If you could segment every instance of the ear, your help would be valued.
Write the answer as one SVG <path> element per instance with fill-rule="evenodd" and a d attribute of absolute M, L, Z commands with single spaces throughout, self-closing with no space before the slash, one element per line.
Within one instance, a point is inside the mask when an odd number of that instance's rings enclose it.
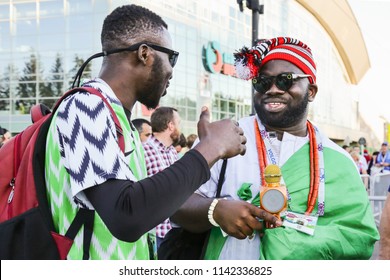
<path fill-rule="evenodd" d="M 308 87 L 308 93 L 309 95 L 308 100 L 309 102 L 313 102 L 316 96 L 318 89 L 318 88 L 317 84 L 309 84 Z"/>
<path fill-rule="evenodd" d="M 150 49 L 145 45 L 141 45 L 138 50 L 138 57 L 139 61 L 145 65 L 147 65 L 148 61 L 150 58 Z"/>
<path fill-rule="evenodd" d="M 172 131 L 174 130 L 174 125 L 173 121 L 169 121 L 168 126 L 169 130 Z"/>

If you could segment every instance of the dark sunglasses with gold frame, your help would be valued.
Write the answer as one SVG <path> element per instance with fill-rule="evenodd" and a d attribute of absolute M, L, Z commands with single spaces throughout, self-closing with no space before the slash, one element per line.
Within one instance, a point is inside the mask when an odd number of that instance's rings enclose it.
<path fill-rule="evenodd" d="M 285 73 L 281 73 L 280 75 L 274 76 L 260 75 L 252 80 L 252 84 L 255 90 L 260 93 L 263 94 L 267 92 L 272 86 L 275 82 L 276 87 L 282 91 L 286 91 L 290 89 L 295 81 L 299 79 L 304 78 L 313 77 L 310 75 L 305 74 Z"/>

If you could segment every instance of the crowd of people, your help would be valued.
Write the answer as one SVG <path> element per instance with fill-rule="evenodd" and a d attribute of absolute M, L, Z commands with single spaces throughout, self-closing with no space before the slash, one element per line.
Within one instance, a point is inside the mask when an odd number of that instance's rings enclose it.
<path fill-rule="evenodd" d="M 388 149 L 388 142 L 384 141 L 381 145 L 380 149 L 375 151 L 371 155 L 365 147 L 362 149 L 359 145 L 352 146 L 344 145 L 343 148 L 346 151 L 351 155 L 354 160 L 357 167 L 361 175 L 374 175 L 380 173 L 390 173 L 390 152 Z"/>
<path fill-rule="evenodd" d="M 167 23 L 154 12 L 137 5 L 125 5 L 115 9 L 104 20 L 101 35 L 102 50 L 105 54 L 98 77 L 84 82 L 83 86 L 97 88 L 111 105 L 121 124 L 126 148 L 121 152 L 114 122 L 110 111 L 99 97 L 84 92 L 72 95 L 61 103 L 51 122 L 46 144 L 46 157 L 51 158 L 45 165 L 48 201 L 53 212 L 54 224 L 62 235 L 79 208 L 94 210 L 95 215 L 89 259 L 154 259 L 156 250 L 173 223 L 193 233 L 211 230 L 204 259 L 369 259 L 380 236 L 373 217 L 368 198 L 359 174 L 371 174 L 377 168 L 390 173 L 390 156 L 385 142 L 371 164 L 359 151 L 347 152 L 337 145 L 308 120 L 308 107 L 319 92 L 315 60 L 309 47 L 298 39 L 279 37 L 257 41 L 254 46 L 244 47 L 234 54 L 236 71 L 239 78 L 250 80 L 255 90 L 253 98 L 256 114 L 237 121 L 229 119 L 210 122 L 209 109 L 202 107 L 196 133 L 185 137 L 180 129 L 180 115 L 174 107 L 159 107 L 159 100 L 166 94 L 179 53 L 173 50 Z M 277 202 L 259 190 L 267 184 L 265 168 L 269 165 L 280 165 L 281 184 L 286 190 Z M 133 107 L 137 101 L 154 110 L 150 120 L 131 119 Z M 383 237 L 381 258 L 390 256 L 388 212 L 380 231 Z M 81 259 L 83 255 L 83 239 L 80 231 L 68 255 L 67 259 Z M 228 159 L 226 173 L 220 197 L 215 197 L 218 179 L 224 159 Z M 266 205 L 282 201 L 285 211 L 271 211 Z"/>
<path fill-rule="evenodd" d="M 388 149 L 388 142 L 384 141 L 381 145 L 379 150 L 374 151 L 371 155 L 365 147 L 360 147 L 356 145 L 351 147 L 347 145 L 343 145 L 343 149 L 350 154 L 354 161 L 364 183 L 367 190 L 374 187 L 369 185 L 372 182 L 377 182 L 377 176 L 380 176 L 390 174 L 390 152 Z M 379 259 L 390 259 L 390 185 L 388 186 L 387 195 L 383 192 L 382 196 L 385 200 L 383 208 L 381 211 L 381 216 L 379 224 L 380 237 L 379 248 Z"/>

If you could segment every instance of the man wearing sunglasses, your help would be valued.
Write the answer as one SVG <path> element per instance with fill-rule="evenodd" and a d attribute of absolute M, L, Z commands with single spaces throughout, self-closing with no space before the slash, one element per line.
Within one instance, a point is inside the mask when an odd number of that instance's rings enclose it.
<path fill-rule="evenodd" d="M 118 144 L 118 138 L 113 116 L 101 97 L 84 92 L 76 93 L 62 102 L 52 120 L 47 139 L 45 164 L 48 199 L 53 213 L 55 226 L 61 234 L 65 233 L 79 208 L 95 210 L 92 232 L 91 245 L 83 239 L 83 231 L 87 233 L 86 229 L 79 231 L 71 250 L 67 255 L 67 259 L 149 259 L 149 253 L 146 233 L 170 216 L 196 189 L 210 177 L 209 169 L 217 160 L 245 153 L 245 145 L 246 139 L 241 128 L 233 121 L 228 119 L 210 123 L 208 108 L 203 108 L 198 125 L 199 144 L 174 164 L 151 177 L 147 178 L 143 148 L 137 133 L 130 122 L 132 109 L 137 101 L 150 108 L 156 108 L 162 96 L 166 94 L 175 64 L 178 58 L 178 52 L 172 50 L 172 41 L 167 29 L 167 24 L 156 14 L 142 7 L 134 5 L 126 5 L 116 8 L 104 21 L 101 36 L 102 52 L 87 60 L 103 56 L 103 63 L 98 77 L 86 82 L 83 86 L 96 88 L 110 104 L 120 123 L 125 144 L 123 153 Z M 82 66 L 74 82 L 81 80 Z M 269 221 L 275 221 L 274 217 L 268 215 Z"/>
<path fill-rule="evenodd" d="M 211 168 L 211 179 L 199 188 L 170 220 L 191 231 L 199 232 L 212 228 L 205 255 L 205 259 L 369 259 L 373 251 L 375 241 L 379 238 L 365 189 L 356 167 L 349 154 L 322 134 L 308 119 L 308 104 L 313 101 L 317 93 L 316 76 L 316 67 L 310 48 L 295 38 L 280 37 L 267 40 L 261 40 L 251 48 L 244 48 L 235 54 L 235 64 L 238 77 L 251 81 L 255 91 L 253 98 L 256 115 L 240 119 L 239 124 L 247 138 L 247 150 L 245 156 L 229 158 L 221 194 L 225 199 L 216 200 L 215 195 L 222 160 Z M 270 185 L 266 182 L 265 167 L 271 164 L 278 165 L 281 170 L 282 179 L 280 184 L 286 186 L 287 192 L 275 185 Z M 283 226 L 268 225 L 264 219 L 255 214 L 254 209 L 260 206 L 275 210 L 268 210 L 283 220 Z M 267 197 L 265 187 L 276 187 Z M 267 176 L 280 176 L 280 173 Z"/>

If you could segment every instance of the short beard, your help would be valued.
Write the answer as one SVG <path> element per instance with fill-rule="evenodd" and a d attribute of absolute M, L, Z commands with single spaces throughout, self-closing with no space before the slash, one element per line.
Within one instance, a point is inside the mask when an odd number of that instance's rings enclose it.
<path fill-rule="evenodd" d="M 138 101 L 144 105 L 150 110 L 157 108 L 159 104 L 161 96 L 161 88 L 160 88 L 162 83 L 159 81 L 158 77 L 161 77 L 162 61 L 157 55 L 156 57 L 153 64 L 151 72 L 149 77 L 145 84 L 146 84 L 146 88 L 141 94 Z"/>
<path fill-rule="evenodd" d="M 262 123 L 269 126 L 279 128 L 287 128 L 292 126 L 300 122 L 304 118 L 307 111 L 309 95 L 307 91 L 301 103 L 297 106 L 292 109 L 291 104 L 287 104 L 287 110 L 281 115 L 275 115 L 274 113 L 270 113 L 266 111 L 263 105 L 264 104 L 254 103 L 255 110 Z"/>
<path fill-rule="evenodd" d="M 178 144 L 180 139 L 180 132 L 179 134 L 175 128 L 175 132 L 174 130 L 170 135 L 170 137 L 173 143 L 171 144 L 174 146 Z"/>

